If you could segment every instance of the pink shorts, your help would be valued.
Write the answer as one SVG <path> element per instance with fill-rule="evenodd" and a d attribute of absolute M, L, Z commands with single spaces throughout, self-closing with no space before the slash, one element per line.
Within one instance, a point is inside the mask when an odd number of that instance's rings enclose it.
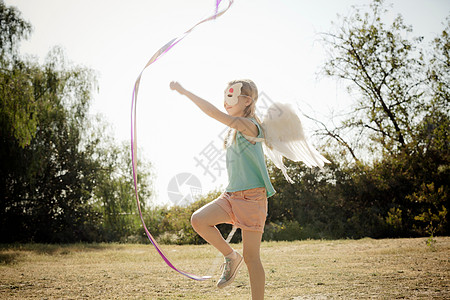
<path fill-rule="evenodd" d="M 230 223 L 243 230 L 263 232 L 267 214 L 267 197 L 265 187 L 255 188 L 247 190 L 234 192 L 225 192 L 211 203 L 217 204 L 227 212 L 233 222 Z"/>

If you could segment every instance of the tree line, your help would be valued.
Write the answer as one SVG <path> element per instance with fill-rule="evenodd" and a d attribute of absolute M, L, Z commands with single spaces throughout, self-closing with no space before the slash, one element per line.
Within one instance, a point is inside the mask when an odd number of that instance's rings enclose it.
<path fill-rule="evenodd" d="M 278 174 L 274 177 L 276 185 L 281 192 L 270 202 L 269 220 L 274 223 L 275 231 L 291 230 L 291 237 L 337 238 L 428 236 L 450 234 L 448 223 L 450 168 L 449 136 L 450 120 L 449 116 L 450 66 L 450 17 L 446 18 L 443 30 L 424 46 L 424 37 L 414 37 L 412 27 L 405 24 L 400 14 L 389 24 L 383 23 L 383 17 L 388 10 L 382 0 L 374 0 L 367 11 L 355 7 L 349 17 L 340 17 L 331 32 L 321 34 L 321 41 L 328 54 L 327 60 L 322 67 L 322 75 L 334 78 L 347 86 L 354 103 L 348 110 L 339 113 L 340 118 L 331 122 L 338 125 L 331 128 L 322 120 L 314 116 L 305 116 L 314 120 L 319 128 L 315 133 L 323 138 L 323 148 L 333 163 L 321 171 L 309 170 L 298 164 L 290 164 L 292 175 L 297 178 L 295 185 L 286 184 Z M 272 174 L 278 172 L 272 168 Z"/>
<path fill-rule="evenodd" d="M 413 32 L 400 15 L 387 25 L 384 20 L 387 9 L 384 1 L 374 0 L 368 8 L 354 8 L 350 17 L 339 17 L 331 31 L 319 35 L 328 56 L 321 69 L 323 76 L 334 78 L 346 85 L 354 102 L 348 111 L 340 112 L 339 118 L 305 115 L 317 124 L 316 134 L 323 143 L 318 146 L 331 162 L 321 170 L 307 168 L 302 164 L 287 161 L 288 173 L 296 182 L 290 185 L 279 171 L 268 161 L 269 174 L 278 193 L 269 199 L 269 212 L 263 240 L 291 240 L 313 238 L 324 238 L 399 237 L 448 235 L 449 184 L 450 180 L 449 150 L 450 18 L 446 19 L 442 31 L 429 42 L 423 37 L 412 37 Z M 134 200 L 129 144 L 116 142 L 107 132 L 107 125 L 101 118 L 88 116 L 89 105 L 97 87 L 94 70 L 69 63 L 62 49 L 54 47 L 42 65 L 34 58 L 21 56 L 18 49 L 21 40 L 26 39 L 32 32 L 31 24 L 22 19 L 19 11 L 0 2 L 1 27 L 0 40 L 0 98 L 0 148 L 1 242 L 96 242 L 105 241 L 142 242 L 145 238 Z M 193 211 L 218 196 L 219 191 L 214 191 L 186 207 L 147 207 L 143 207 L 144 218 L 150 230 L 159 241 L 169 243 L 204 243 L 191 227 L 189 220 Z M 138 183 L 142 200 L 151 198 L 151 164 L 140 158 Z M 230 226 L 221 225 L 226 235 Z"/>
<path fill-rule="evenodd" d="M 0 60 L 1 64 L 0 75 L 0 162 L 0 230 L 1 242 L 29 242 L 119 241 L 139 228 L 139 219 L 129 213 L 134 210 L 133 187 L 131 183 L 129 150 L 128 145 L 117 143 L 107 132 L 107 125 L 101 118 L 89 116 L 88 112 L 97 84 L 94 71 L 82 66 L 75 65 L 68 60 L 61 48 L 55 47 L 49 52 L 43 64 L 39 64 L 36 58 L 21 56 L 18 50 L 20 41 L 30 36 L 32 25 L 22 19 L 20 12 L 15 7 L 7 7 L 2 0 L 0 6 Z M 138 182 L 142 198 L 150 197 L 151 165 L 145 162 L 138 166 L 141 170 Z"/>

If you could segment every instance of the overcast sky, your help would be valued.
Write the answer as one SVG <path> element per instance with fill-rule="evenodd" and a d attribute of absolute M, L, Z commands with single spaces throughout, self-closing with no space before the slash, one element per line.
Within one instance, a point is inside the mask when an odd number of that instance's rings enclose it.
<path fill-rule="evenodd" d="M 316 76 L 325 58 L 318 34 L 330 30 L 337 14 L 349 15 L 352 5 L 368 5 L 370 0 L 317 0 L 313 1 L 293 0 L 236 0 L 228 12 L 217 20 L 203 24 L 162 58 L 146 70 L 142 79 L 138 104 L 138 142 L 143 154 L 153 165 L 153 171 L 156 175 L 154 199 L 144 199 L 152 204 L 171 204 L 174 200 L 168 196 L 168 188 L 175 192 L 179 186 L 169 184 L 173 178 L 182 173 L 192 174 L 191 181 L 180 187 L 179 194 L 187 196 L 193 187 L 200 185 L 203 193 L 215 188 L 226 186 L 225 164 L 216 150 L 221 148 L 224 126 L 204 115 L 187 99 L 170 90 L 169 83 L 173 80 L 179 81 L 183 86 L 223 109 L 223 91 L 228 81 L 240 78 L 251 78 L 265 95 L 260 103 L 262 111 L 264 102 L 277 101 L 301 104 L 306 112 L 326 116 L 329 111 L 348 107 L 352 103 L 346 94 L 343 83 Z M 130 140 L 131 97 L 134 81 L 151 56 L 168 41 L 182 33 L 204 17 L 211 14 L 216 2 L 212 0 L 167 0 L 163 1 L 135 0 L 6 0 L 5 4 L 16 6 L 33 26 L 33 33 L 29 40 L 22 43 L 21 52 L 38 56 L 42 60 L 55 44 L 63 47 L 69 60 L 93 69 L 98 73 L 99 92 L 94 94 L 91 113 L 100 114 L 110 123 L 111 132 L 119 141 Z M 388 20 L 401 13 L 406 23 L 413 26 L 415 35 L 425 36 L 427 43 L 443 29 L 443 23 L 450 12 L 450 0 L 394 0 Z M 309 132 L 314 125 L 304 121 Z"/>

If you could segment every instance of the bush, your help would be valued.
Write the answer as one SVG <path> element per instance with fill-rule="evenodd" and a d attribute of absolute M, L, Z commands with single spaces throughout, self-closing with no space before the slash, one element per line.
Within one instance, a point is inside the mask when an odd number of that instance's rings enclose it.
<path fill-rule="evenodd" d="M 264 230 L 263 239 L 265 241 L 290 241 L 299 240 L 307 238 L 303 233 L 303 229 L 297 221 L 286 221 L 283 223 L 276 223 L 272 222 L 266 225 Z"/>

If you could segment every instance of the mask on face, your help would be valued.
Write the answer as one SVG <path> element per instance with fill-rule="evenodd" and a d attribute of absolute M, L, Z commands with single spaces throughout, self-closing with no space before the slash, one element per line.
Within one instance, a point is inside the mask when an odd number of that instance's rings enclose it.
<path fill-rule="evenodd" d="M 232 85 L 225 91 L 224 99 L 225 97 L 225 101 L 227 104 L 232 106 L 238 103 L 238 98 L 241 94 L 242 83 L 236 83 Z"/>

